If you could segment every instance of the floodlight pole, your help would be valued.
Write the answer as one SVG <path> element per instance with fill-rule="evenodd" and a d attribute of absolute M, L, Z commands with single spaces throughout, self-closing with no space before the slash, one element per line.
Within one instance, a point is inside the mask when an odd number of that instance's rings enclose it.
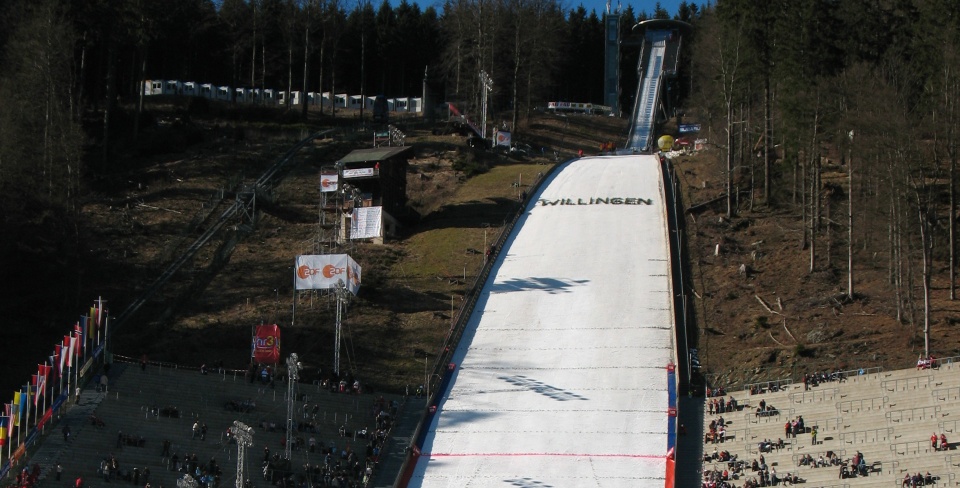
<path fill-rule="evenodd" d="M 335 336 L 334 367 L 334 373 L 338 378 L 340 374 L 340 360 L 341 338 L 342 320 L 348 291 L 343 281 L 340 280 L 334 290 L 337 302 L 336 311 Z"/>
<path fill-rule="evenodd" d="M 488 102 L 488 95 L 491 90 L 492 92 L 493 80 L 485 71 L 481 71 L 479 76 L 482 87 L 482 113 L 481 138 L 485 139 L 486 137 Z"/>
<path fill-rule="evenodd" d="M 293 426 L 294 404 L 301 365 L 299 361 L 297 353 L 293 353 L 287 358 L 286 363 L 288 371 L 287 408 L 286 435 L 285 449 L 284 454 L 286 460 L 290 460 L 291 456 L 293 435 Z"/>
<path fill-rule="evenodd" d="M 244 488 L 245 481 L 244 472 L 245 451 L 247 446 L 253 446 L 253 436 L 254 432 L 252 428 L 239 421 L 234 421 L 230 430 L 238 446 L 237 465 L 235 488 Z"/>

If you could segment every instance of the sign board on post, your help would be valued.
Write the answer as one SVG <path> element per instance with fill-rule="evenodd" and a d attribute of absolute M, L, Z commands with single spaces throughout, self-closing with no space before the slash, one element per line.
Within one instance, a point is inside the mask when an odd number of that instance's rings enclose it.
<path fill-rule="evenodd" d="M 312 289 L 326 289 L 335 288 L 341 280 L 350 292 L 357 295 L 361 281 L 361 268 L 349 255 L 343 254 L 336 255 L 303 255 L 297 256 L 295 264 L 295 289 L 299 290 Z"/>
<path fill-rule="evenodd" d="M 495 139 L 495 146 L 502 146 L 511 147 L 511 133 L 508 131 L 503 131 L 501 130 L 496 132 Z"/>
<path fill-rule="evenodd" d="M 339 175 L 337 171 L 322 171 L 320 178 L 320 188 L 321 192 L 336 192 L 338 188 Z"/>

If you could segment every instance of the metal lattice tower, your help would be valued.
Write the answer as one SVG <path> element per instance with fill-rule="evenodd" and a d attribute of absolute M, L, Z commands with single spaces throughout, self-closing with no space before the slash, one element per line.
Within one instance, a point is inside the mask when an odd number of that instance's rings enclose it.
<path fill-rule="evenodd" d="M 284 455 L 286 460 L 290 460 L 291 456 L 294 426 L 294 404 L 296 397 L 296 389 L 301 368 L 297 353 L 293 353 L 287 358 L 286 363 L 288 371 L 288 385 L 286 402 L 287 406 L 286 434 Z"/>
<path fill-rule="evenodd" d="M 244 488 L 245 476 L 244 477 L 245 468 L 244 464 L 246 447 L 253 445 L 253 436 L 254 432 L 252 428 L 239 421 L 234 421 L 230 431 L 234 438 L 238 446 L 237 465 L 235 488 Z"/>

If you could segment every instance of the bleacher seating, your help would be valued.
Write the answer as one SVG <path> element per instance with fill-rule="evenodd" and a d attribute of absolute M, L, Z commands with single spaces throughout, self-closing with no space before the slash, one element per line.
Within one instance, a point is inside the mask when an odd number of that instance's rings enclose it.
<path fill-rule="evenodd" d="M 745 471 L 730 481 L 735 487 L 743 487 L 748 479 L 760 479 L 751 468 L 752 462 L 762 454 L 769 471 L 775 470 L 781 479 L 787 474 L 795 474 L 811 487 L 902 487 L 904 476 L 930 473 L 935 479 L 935 486 L 960 486 L 956 476 L 960 469 L 958 428 L 960 424 L 960 375 L 957 364 L 942 364 L 938 369 L 886 371 L 872 371 L 868 374 L 848 376 L 842 381 L 827 381 L 805 389 L 804 383 L 779 381 L 748 384 L 741 391 L 727 391 L 726 399 L 733 395 L 741 406 L 739 411 L 711 415 L 705 406 L 703 413 L 703 432 L 709 432 L 708 423 L 723 415 L 727 436 L 720 442 L 703 447 L 704 460 L 701 472 L 730 470 L 733 463 L 712 460 L 714 446 L 745 463 Z M 862 453 L 867 473 L 840 479 L 840 466 L 814 467 L 798 464 L 808 454 L 815 460 L 835 453 L 848 467 L 853 457 Z M 805 429 L 795 437 L 786 437 L 784 423 L 803 416 Z M 945 450 L 932 448 L 930 435 L 947 435 L 948 446 Z M 778 411 L 778 415 L 758 416 L 756 410 L 761 400 Z M 817 429 L 816 445 L 812 444 L 811 430 L 815 425 Z M 771 448 L 761 450 L 764 441 L 769 441 Z"/>

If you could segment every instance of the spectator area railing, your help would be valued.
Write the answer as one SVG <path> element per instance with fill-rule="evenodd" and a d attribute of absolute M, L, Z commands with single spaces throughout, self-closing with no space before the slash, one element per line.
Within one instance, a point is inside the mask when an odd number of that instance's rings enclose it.
<path fill-rule="evenodd" d="M 928 374 L 926 375 L 890 380 L 885 380 L 881 382 L 881 387 L 885 390 L 891 392 L 908 391 L 912 390 L 927 389 L 931 387 L 933 380 L 932 375 Z"/>
<path fill-rule="evenodd" d="M 827 389 L 815 389 L 807 391 L 797 392 L 789 394 L 788 398 L 793 403 L 800 403 L 798 404 L 832 401 L 839 395 L 839 388 L 829 388 Z"/>
<path fill-rule="evenodd" d="M 937 358 L 932 361 L 932 367 L 937 368 L 944 366 L 951 368 L 955 363 L 960 365 L 960 356 L 950 356 L 952 357 Z"/>
<path fill-rule="evenodd" d="M 830 417 L 832 418 L 819 419 L 806 422 L 810 427 L 816 426 L 818 430 L 818 434 L 822 434 L 831 431 L 839 431 L 842 426 L 844 421 L 842 417 Z"/>
<path fill-rule="evenodd" d="M 921 420 L 936 420 L 939 416 L 941 410 L 941 406 L 926 406 L 924 407 L 919 407 L 904 409 L 889 411 L 885 415 L 888 422 L 899 423 L 903 423 Z"/>
<path fill-rule="evenodd" d="M 958 432 L 958 426 L 960 426 L 960 420 L 950 420 L 948 421 L 944 421 L 938 422 L 938 430 L 942 432 L 946 432 L 951 433 Z"/>
<path fill-rule="evenodd" d="M 886 428 L 870 429 L 848 432 L 840 433 L 839 438 L 841 442 L 852 445 L 877 442 L 885 442 L 889 440 L 893 437 L 893 428 Z"/>
<path fill-rule="evenodd" d="M 759 439 L 754 442 L 746 443 L 745 450 L 748 454 L 752 454 L 754 455 L 761 454 L 760 447 L 761 442 Z M 793 452 L 797 443 L 797 439 L 792 437 L 784 439 L 784 446 L 781 450 L 789 451 Z M 777 451 L 776 446 L 777 442 L 772 440 L 770 441 L 774 447 L 770 451 Z"/>
<path fill-rule="evenodd" d="M 708 385 L 715 387 L 723 386 L 727 391 L 750 390 L 751 386 L 770 384 L 775 384 L 779 381 L 783 381 L 783 374 L 788 373 L 791 384 L 802 381 L 803 373 L 794 370 L 786 371 L 782 368 L 762 368 L 758 370 L 753 369 L 743 372 L 744 375 L 769 375 L 780 379 L 746 382 L 741 383 L 722 380 L 723 375 L 714 373 L 703 374 L 708 381 Z M 830 374 L 835 374 L 842 378 L 842 381 L 848 381 L 857 382 L 872 379 L 880 379 L 879 374 L 885 370 L 881 365 L 873 367 L 860 367 L 844 370 L 834 371 Z M 959 357 L 957 363 L 960 364 Z M 827 383 L 834 381 L 828 380 Z"/>
<path fill-rule="evenodd" d="M 792 408 L 781 409 L 774 406 L 774 410 L 765 411 L 761 413 L 756 412 L 756 410 L 744 413 L 744 418 L 748 423 L 759 424 L 760 422 L 769 423 L 771 420 L 781 422 L 785 419 L 789 420 L 793 418 L 796 410 Z"/>
<path fill-rule="evenodd" d="M 724 440 L 721 442 L 730 441 L 741 441 L 748 440 L 749 432 L 749 428 L 740 428 L 742 429 L 726 430 L 725 433 Z"/>
<path fill-rule="evenodd" d="M 753 394 L 763 394 L 771 391 L 772 388 L 781 389 L 788 387 L 794 383 L 793 379 L 788 377 L 789 378 L 783 378 L 761 382 L 749 383 L 744 384 L 744 390 L 752 391 L 757 391 Z"/>
<path fill-rule="evenodd" d="M 878 374 L 883 371 L 883 367 L 870 367 L 868 368 L 861 368 L 839 371 L 840 377 L 847 381 L 852 379 L 855 380 L 859 378 L 866 378 L 873 374 Z"/>
<path fill-rule="evenodd" d="M 890 451 L 900 456 L 913 455 L 918 455 L 922 453 L 929 453 L 934 451 L 929 440 L 924 440 L 922 441 L 912 441 L 891 443 L 889 447 Z"/>
<path fill-rule="evenodd" d="M 935 389 L 932 392 L 935 401 L 956 401 L 960 400 L 960 387 L 951 387 L 953 388 Z"/>
<path fill-rule="evenodd" d="M 885 396 L 880 397 L 876 397 L 853 400 L 842 401 L 837 403 L 836 406 L 839 414 L 852 413 L 856 413 L 864 411 L 871 411 L 885 408 L 889 402 L 889 397 Z"/>

